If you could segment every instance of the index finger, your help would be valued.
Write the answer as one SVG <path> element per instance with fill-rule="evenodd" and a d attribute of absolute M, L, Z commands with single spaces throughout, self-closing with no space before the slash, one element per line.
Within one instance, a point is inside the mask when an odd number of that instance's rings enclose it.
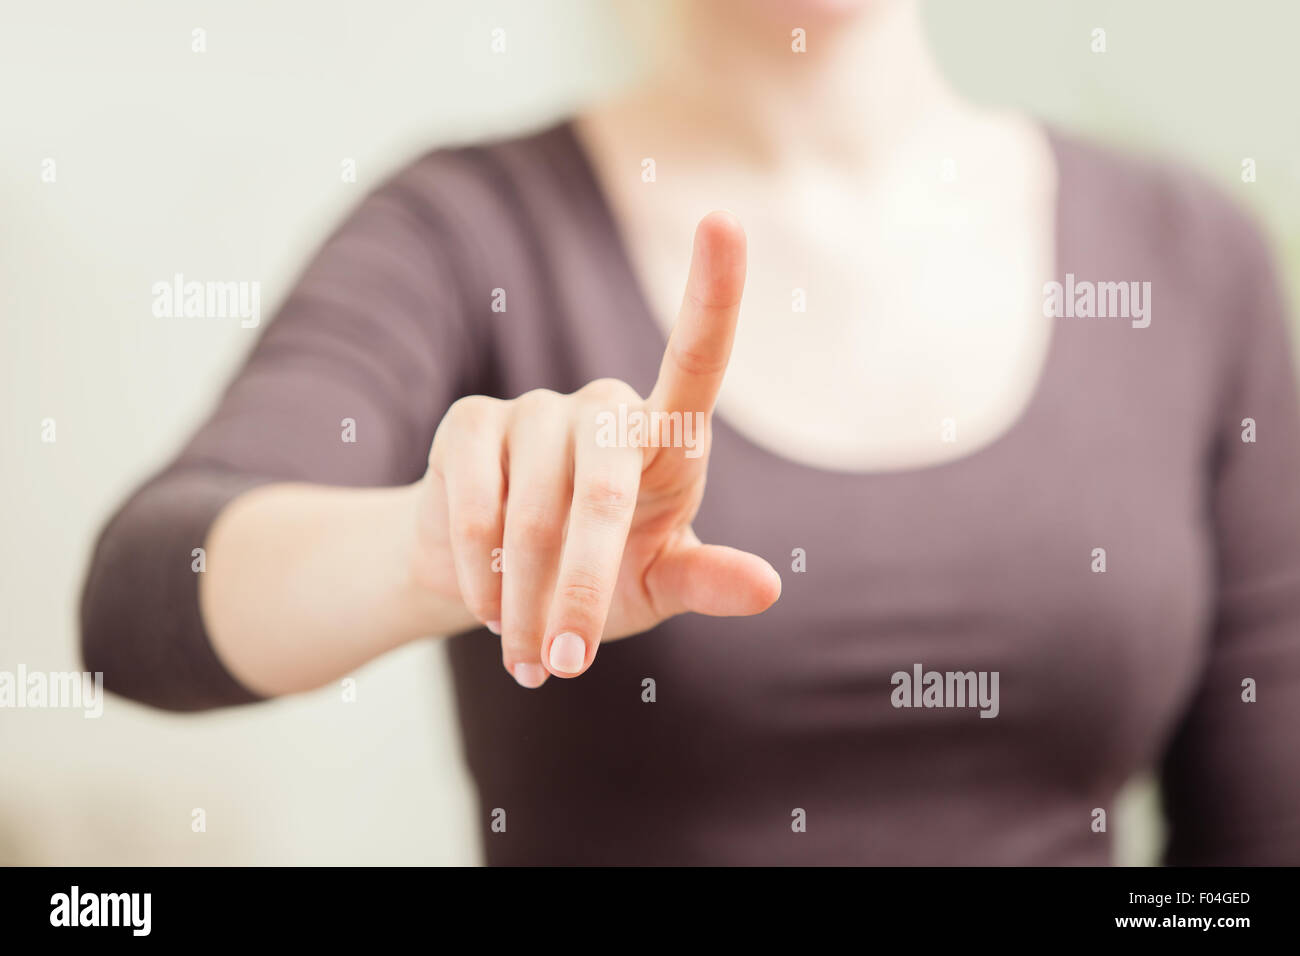
<path fill-rule="evenodd" d="M 673 411 L 711 413 L 720 390 L 730 356 L 745 279 L 746 267 L 746 242 L 744 230 L 737 219 L 728 212 L 716 211 L 704 217 L 697 227 L 686 289 L 677 321 L 670 335 L 656 383 L 647 401 L 652 408 Z"/>

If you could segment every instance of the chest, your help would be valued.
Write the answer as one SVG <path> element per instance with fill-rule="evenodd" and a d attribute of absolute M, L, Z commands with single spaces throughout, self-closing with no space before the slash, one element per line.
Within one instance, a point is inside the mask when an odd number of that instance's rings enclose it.
<path fill-rule="evenodd" d="M 764 737 L 775 720 L 805 722 L 808 733 L 836 726 L 857 746 L 903 734 L 917 754 L 928 752 L 926 740 L 957 748 L 954 760 L 981 753 L 982 774 L 1034 772 L 1056 780 L 1097 781 L 1101 768 L 1119 778 L 1151 760 L 1183 704 L 1203 661 L 1212 581 L 1210 541 L 1198 514 L 1199 488 L 1175 456 L 1142 458 L 1138 446 L 1123 452 L 1152 483 L 1138 490 L 1122 479 L 1128 471 L 1094 455 L 1081 431 L 1093 426 L 1083 417 L 1061 432 L 1034 415 L 1007 439 L 975 459 L 893 476 L 830 475 L 775 461 L 731 429 L 720 430 L 709 477 L 720 493 L 707 496 L 696 526 L 701 537 L 761 553 L 782 573 L 783 593 L 779 603 L 758 619 L 709 621 L 707 642 L 686 621 L 667 624 L 668 638 L 645 650 L 667 666 L 680 653 L 679 680 L 724 672 L 729 678 L 682 691 L 719 722 Z M 893 674 L 923 671 L 997 676 L 997 719 L 983 721 L 972 707 L 897 708 L 891 696 Z"/>
<path fill-rule="evenodd" d="M 1025 408 L 1042 369 L 1052 329 L 1042 315 L 1042 284 L 1054 271 L 1053 216 L 1049 208 L 1035 208 L 1009 220 L 1004 211 L 934 196 L 920 188 L 872 200 L 797 191 L 781 200 L 737 190 L 725 202 L 745 223 L 749 242 L 749 267 L 740 325 L 719 410 L 739 431 L 761 446 L 818 467 L 852 470 L 884 470 L 923 466 L 955 459 L 996 439 Z M 628 254 L 657 324 L 665 336 L 675 317 L 691 249 L 686 242 L 697 214 L 712 208 L 703 195 L 650 204 L 647 196 L 632 197 L 627 213 Z"/>

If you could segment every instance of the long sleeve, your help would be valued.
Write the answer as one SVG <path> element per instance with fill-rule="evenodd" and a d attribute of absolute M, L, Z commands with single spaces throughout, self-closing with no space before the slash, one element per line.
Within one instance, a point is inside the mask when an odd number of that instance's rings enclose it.
<path fill-rule="evenodd" d="M 194 710 L 255 700 L 223 667 L 210 646 L 199 611 L 194 549 L 202 547 L 213 520 L 234 496 L 262 482 L 294 480 L 348 486 L 392 485 L 413 481 L 421 475 L 432 436 L 447 406 L 476 380 L 479 354 L 445 233 L 445 217 L 420 183 L 437 176 L 436 154 L 370 195 L 317 253 L 215 409 L 172 464 L 136 491 L 107 524 L 93 552 L 81 604 L 82 649 L 87 669 L 103 672 L 107 689 L 162 708 Z M 354 441 L 344 441 L 345 419 L 352 422 Z"/>
<path fill-rule="evenodd" d="M 1220 406 L 1210 502 L 1216 559 L 1216 605 L 1214 629 L 1201 683 L 1167 752 L 1163 768 L 1164 801 L 1170 829 L 1167 862 L 1177 865 L 1292 864 L 1300 862 L 1300 605 L 1300 423 L 1292 355 L 1281 292 L 1264 245 L 1253 230 L 1231 228 L 1231 245 L 1240 267 L 1228 300 L 1235 306 L 1227 324 L 1230 341 L 1223 347 L 1232 364 Z M 1249 702 L 1249 682 L 1253 682 L 1255 699 Z"/>

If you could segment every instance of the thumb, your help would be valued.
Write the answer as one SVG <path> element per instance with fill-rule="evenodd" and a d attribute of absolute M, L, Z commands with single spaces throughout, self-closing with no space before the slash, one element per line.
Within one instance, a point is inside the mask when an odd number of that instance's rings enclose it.
<path fill-rule="evenodd" d="M 779 575 L 769 563 L 755 554 L 724 546 L 701 544 L 692 532 L 688 540 L 665 551 L 649 569 L 645 580 L 655 607 L 667 616 L 688 611 L 713 616 L 745 616 L 758 614 L 768 609 L 780 596 L 782 583 Z"/>

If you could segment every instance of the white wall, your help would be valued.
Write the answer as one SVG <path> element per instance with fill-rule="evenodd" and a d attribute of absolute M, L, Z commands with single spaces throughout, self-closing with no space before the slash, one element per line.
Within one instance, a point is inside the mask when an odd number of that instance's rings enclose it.
<path fill-rule="evenodd" d="M 150 285 L 179 271 L 202 277 L 261 278 L 265 311 L 284 294 L 312 246 L 376 179 L 429 145 L 536 125 L 627 74 L 628 57 L 598 0 L 431 2 L 312 0 L 161 0 L 48 2 L 0 0 L 0 383 L 0 669 L 76 670 L 76 601 L 92 537 L 123 493 L 171 453 L 208 406 L 253 335 L 229 323 L 160 323 L 150 315 Z M 359 701 L 345 705 L 336 689 L 244 710 L 185 717 L 161 714 L 113 698 L 99 721 L 60 711 L 0 711 L 0 863 L 465 863 L 478 858 L 465 824 L 471 809 L 440 651 L 427 643 L 379 661 L 359 674 Z M 1265 2 L 1046 3 L 947 0 L 930 5 L 936 43 L 958 84 L 980 97 L 1024 104 L 1062 123 L 1186 155 L 1260 210 L 1294 262 L 1300 249 L 1300 129 L 1292 96 L 1298 87 L 1291 44 L 1300 27 L 1295 5 Z M 1150 859 L 1159 833 L 1150 823 L 1150 790 L 1138 789 L 1123 830 L 1123 860 Z M 1258 157 L 1262 182 L 1248 188 L 1235 181 L 1242 156 Z M 1087 51 L 1091 28 L 1106 26 L 1110 51 L 1100 58 Z M 340 162 L 351 156 L 359 166 L 359 183 L 340 182 Z M 493 27 L 506 29 L 507 55 L 488 49 Z M 207 834 L 190 832 L 194 807 L 207 810 Z M 56 419 L 57 442 L 41 443 L 40 422 Z M 206 29 L 207 53 L 190 51 L 195 27 Z M 57 182 L 40 181 L 46 158 L 55 159 Z"/>

